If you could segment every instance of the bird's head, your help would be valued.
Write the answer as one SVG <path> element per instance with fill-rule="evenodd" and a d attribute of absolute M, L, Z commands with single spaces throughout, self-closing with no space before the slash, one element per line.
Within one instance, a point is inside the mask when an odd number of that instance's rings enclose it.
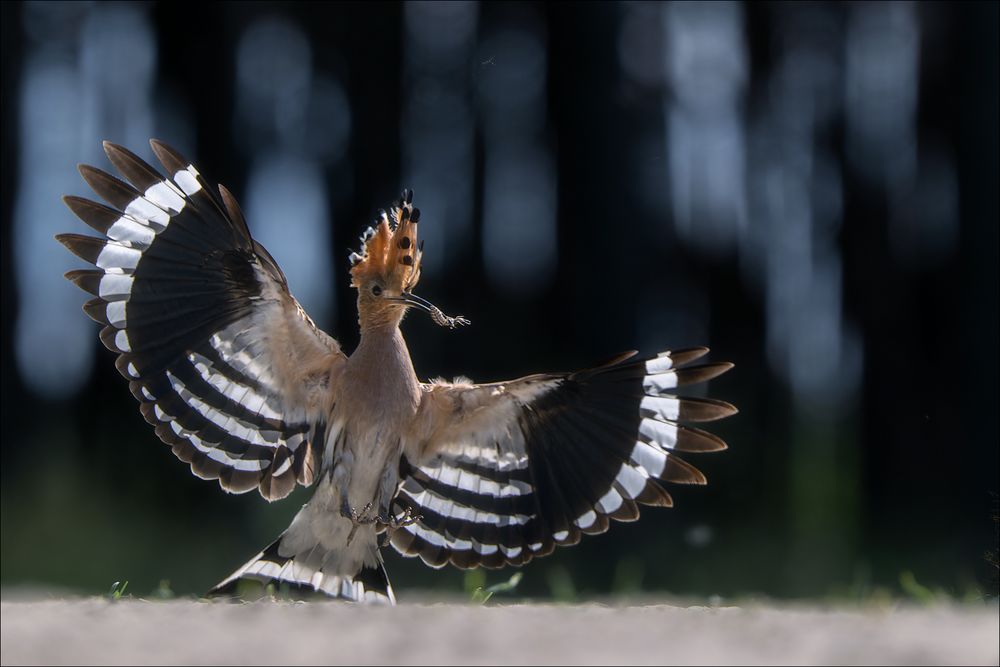
<path fill-rule="evenodd" d="M 436 323 L 452 328 L 469 322 L 463 318 L 448 318 L 436 306 L 411 292 L 420 279 L 422 244 L 417 237 L 421 211 L 412 205 L 412 190 L 404 190 L 400 200 L 394 203 L 390 211 L 380 210 L 378 217 L 365 231 L 361 238 L 362 246 L 359 252 L 352 252 L 350 256 L 352 284 L 359 292 L 358 301 L 359 317 L 362 327 L 384 324 L 397 325 L 409 307 L 416 307 L 429 313 Z"/>

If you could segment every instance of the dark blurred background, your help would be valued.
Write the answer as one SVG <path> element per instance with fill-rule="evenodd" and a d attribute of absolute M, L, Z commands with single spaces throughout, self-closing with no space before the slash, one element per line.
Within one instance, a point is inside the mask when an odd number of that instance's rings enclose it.
<path fill-rule="evenodd" d="M 2 583 L 102 592 L 115 580 L 130 580 L 129 592 L 145 596 L 163 580 L 178 594 L 201 593 L 275 537 L 309 496 L 308 489 L 275 506 L 194 478 L 149 429 L 81 306 L 86 296 L 61 277 L 80 264 L 51 238 L 55 233 L 87 231 L 58 200 L 62 194 L 91 195 L 74 167 L 80 161 L 108 168 L 99 140 L 121 142 L 152 162 L 148 137 L 165 139 L 238 196 L 256 237 L 274 253 L 304 307 L 350 351 L 359 339 L 346 258 L 368 220 L 405 186 L 415 189 L 427 251 L 420 292 L 450 313 L 466 313 L 474 326 L 450 333 L 415 315 L 403 325 L 419 375 L 498 380 L 542 370 L 571 370 L 633 347 L 645 353 L 703 343 L 737 368 L 711 385 L 711 395 L 736 403 L 741 414 L 711 427 L 730 443 L 730 451 L 694 460 L 710 477 L 709 487 L 674 489 L 675 510 L 658 510 L 526 566 L 519 593 L 556 599 L 645 591 L 686 596 L 866 597 L 937 592 L 962 599 L 996 595 L 998 455 L 998 5 L 994 3 L 608 3 L 250 4 L 6 3 L 2 3 Z M 460 570 L 435 571 L 391 553 L 386 563 L 398 589 L 462 590 Z M 487 584 L 510 576 L 490 571 Z"/>

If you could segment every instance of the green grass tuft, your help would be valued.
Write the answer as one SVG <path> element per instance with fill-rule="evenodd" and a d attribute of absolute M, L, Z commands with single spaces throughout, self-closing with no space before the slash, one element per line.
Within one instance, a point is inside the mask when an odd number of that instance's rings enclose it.
<path fill-rule="evenodd" d="M 126 580 L 122 582 L 116 580 L 111 586 L 106 596 L 108 599 L 116 601 L 122 598 L 128 586 L 128 581 Z"/>
<path fill-rule="evenodd" d="M 516 572 L 506 581 L 485 587 L 485 573 L 480 569 L 474 569 L 466 572 L 464 579 L 464 588 L 470 596 L 470 600 L 474 603 L 485 605 L 496 593 L 505 593 L 515 591 L 523 576 L 523 572 Z"/>

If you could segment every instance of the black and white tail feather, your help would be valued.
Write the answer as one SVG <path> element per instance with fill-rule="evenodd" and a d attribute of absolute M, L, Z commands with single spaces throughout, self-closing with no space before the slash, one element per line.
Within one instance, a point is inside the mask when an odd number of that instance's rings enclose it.
<path fill-rule="evenodd" d="M 297 484 L 308 486 L 324 477 L 330 413 L 338 399 L 336 381 L 347 360 L 336 341 L 318 329 L 289 292 L 281 269 L 250 233 L 234 197 L 223 187 L 213 191 L 192 164 L 161 142 L 150 142 L 170 178 L 165 178 L 127 149 L 105 142 L 108 157 L 128 183 L 92 167 L 80 166 L 81 175 L 108 205 L 77 197 L 64 198 L 71 210 L 104 238 L 65 234 L 57 237 L 69 250 L 98 268 L 70 271 L 66 277 L 94 296 L 83 309 L 104 327 L 99 339 L 118 356 L 116 364 L 157 435 L 201 478 L 218 480 L 224 490 L 238 494 L 256 489 L 269 501 L 286 497 Z M 419 518 L 386 530 L 393 548 L 437 568 L 449 563 L 461 567 L 520 565 L 609 528 L 610 520 L 635 521 L 639 505 L 673 506 L 666 483 L 705 484 L 705 475 L 677 455 L 725 450 L 722 439 L 685 423 L 717 420 L 737 412 L 728 402 L 674 395 L 674 388 L 710 380 L 732 368 L 727 362 L 691 365 L 709 351 L 695 347 L 636 361 L 630 352 L 588 370 L 530 376 L 507 382 L 477 385 L 466 382 L 423 384 L 413 433 L 404 438 L 394 512 Z M 302 518 L 313 501 L 301 511 L 286 533 L 209 592 L 218 595 L 233 594 L 240 579 L 274 582 L 346 600 L 395 602 L 378 549 L 348 573 L 335 565 L 340 555 Z"/>
<path fill-rule="evenodd" d="M 244 580 L 256 581 L 265 585 L 274 583 L 287 587 L 289 592 L 299 594 L 321 593 L 333 598 L 370 603 L 395 604 L 395 597 L 380 555 L 377 564 L 373 566 L 363 566 L 354 576 L 332 575 L 323 572 L 322 563 L 329 554 L 318 545 L 307 553 L 300 555 L 282 555 L 281 545 L 284 534 L 227 578 L 209 591 L 208 596 L 238 596 L 240 582 Z"/>

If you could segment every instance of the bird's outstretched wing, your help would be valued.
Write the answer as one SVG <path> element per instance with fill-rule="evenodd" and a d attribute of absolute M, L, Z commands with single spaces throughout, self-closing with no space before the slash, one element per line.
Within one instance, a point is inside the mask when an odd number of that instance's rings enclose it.
<path fill-rule="evenodd" d="M 429 565 L 439 567 L 449 562 L 460 567 L 518 565 L 553 551 L 555 545 L 577 544 L 582 534 L 604 533 L 611 519 L 630 521 L 639 518 L 637 504 L 671 506 L 672 500 L 662 483 L 705 484 L 705 476 L 676 453 L 717 451 L 727 447 L 720 438 L 678 422 L 712 421 L 736 413 L 735 407 L 718 400 L 677 397 L 667 392 L 676 387 L 708 380 L 732 368 L 728 362 L 686 366 L 709 351 L 699 348 L 665 353 L 648 360 L 634 361 L 630 352 L 597 367 L 573 373 L 534 375 L 509 382 L 479 385 L 439 383 L 425 385 L 415 433 L 401 465 L 401 482 L 394 509 L 422 516 L 419 521 L 390 530 L 391 544 L 404 555 L 419 556 Z"/>
<path fill-rule="evenodd" d="M 155 139 L 151 146 L 170 177 L 165 178 L 130 151 L 105 141 L 107 156 L 129 184 L 91 166 L 80 165 L 82 177 L 109 206 L 78 197 L 64 197 L 71 211 L 106 238 L 64 234 L 57 237 L 70 251 L 99 268 L 69 271 L 66 277 L 96 297 L 85 304 L 84 312 L 104 326 L 100 338 L 111 351 L 119 353 L 116 366 L 126 378 L 146 420 L 156 428 L 156 433 L 200 478 L 218 479 L 225 490 L 238 493 L 257 488 L 269 501 L 288 495 L 297 483 L 309 486 L 318 470 L 331 392 L 346 359 L 337 342 L 318 329 L 289 292 L 283 274 L 266 250 L 252 238 L 235 199 L 221 185 L 217 195 L 191 163 Z"/>

